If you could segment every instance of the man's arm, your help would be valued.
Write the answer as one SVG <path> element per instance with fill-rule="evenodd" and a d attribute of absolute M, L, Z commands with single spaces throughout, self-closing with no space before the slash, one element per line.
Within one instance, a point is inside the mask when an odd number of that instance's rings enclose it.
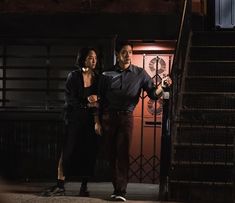
<path fill-rule="evenodd" d="M 155 85 L 153 80 L 145 70 L 144 69 L 142 73 L 143 81 L 143 90 L 147 92 L 149 98 L 153 100 L 156 100 L 161 97 L 165 89 L 171 85 L 172 81 L 170 78 L 171 77 L 166 77 L 162 78 L 162 80 L 161 84 L 157 86 Z"/>

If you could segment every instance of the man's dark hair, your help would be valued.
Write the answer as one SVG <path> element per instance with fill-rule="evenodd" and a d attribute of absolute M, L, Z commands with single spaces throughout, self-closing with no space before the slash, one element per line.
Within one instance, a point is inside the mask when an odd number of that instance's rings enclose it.
<path fill-rule="evenodd" d="M 130 41 L 126 40 L 117 40 L 116 42 L 115 51 L 119 53 L 123 47 L 128 45 L 131 46 L 132 50 L 133 49 L 133 45 Z"/>
<path fill-rule="evenodd" d="M 85 66 L 85 62 L 86 58 L 88 55 L 90 51 L 94 51 L 96 54 L 97 56 L 98 54 L 97 50 L 93 47 L 84 47 L 80 49 L 76 59 L 75 66 L 79 67 L 80 68 L 84 67 Z"/>

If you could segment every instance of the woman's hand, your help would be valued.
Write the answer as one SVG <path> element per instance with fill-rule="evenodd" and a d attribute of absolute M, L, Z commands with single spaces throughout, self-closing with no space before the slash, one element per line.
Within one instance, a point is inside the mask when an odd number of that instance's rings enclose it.
<path fill-rule="evenodd" d="M 95 122 L 95 131 L 97 135 L 101 135 L 102 129 L 100 122 Z"/>
<path fill-rule="evenodd" d="M 89 103 L 88 102 L 88 107 L 94 107 L 98 108 L 99 106 L 98 100 L 98 96 L 96 95 L 89 95 L 91 96 L 87 97 L 87 99 Z"/>
<path fill-rule="evenodd" d="M 94 107 L 98 108 L 99 107 L 99 103 L 98 102 L 94 102 L 92 103 L 88 103 L 87 106 L 90 107 Z"/>
<path fill-rule="evenodd" d="M 89 97 L 87 98 L 89 103 L 93 103 L 98 101 L 98 96 L 96 95 L 89 95 L 91 96 L 87 96 Z"/>

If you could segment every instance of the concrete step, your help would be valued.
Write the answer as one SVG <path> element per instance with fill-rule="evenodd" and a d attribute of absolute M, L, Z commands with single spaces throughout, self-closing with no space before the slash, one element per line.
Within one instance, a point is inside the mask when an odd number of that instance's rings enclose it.
<path fill-rule="evenodd" d="M 235 60 L 229 61 L 224 60 L 224 62 L 218 59 L 216 60 L 192 60 L 188 62 L 187 75 L 190 76 L 235 76 Z"/>
<path fill-rule="evenodd" d="M 192 38 L 192 44 L 195 45 L 214 45 L 212 46 L 218 45 L 216 46 L 223 45 L 229 45 L 227 46 L 235 45 L 235 39 L 234 41 L 235 36 L 235 32 L 233 31 L 215 31 L 211 32 L 194 32 Z"/>

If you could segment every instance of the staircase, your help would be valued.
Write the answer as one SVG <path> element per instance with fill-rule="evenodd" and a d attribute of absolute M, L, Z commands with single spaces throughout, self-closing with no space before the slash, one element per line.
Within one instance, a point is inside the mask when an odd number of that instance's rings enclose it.
<path fill-rule="evenodd" d="M 180 101 L 177 118 L 174 118 L 175 131 L 173 133 L 171 168 L 169 180 L 169 195 L 170 199 L 179 201 L 212 202 L 221 202 L 225 203 L 234 202 L 235 186 L 235 170 L 234 166 L 235 158 L 235 59 L 235 32 L 231 31 L 216 31 L 212 32 L 194 32 L 190 40 L 189 53 L 183 77 L 182 88 L 179 99 Z"/>

